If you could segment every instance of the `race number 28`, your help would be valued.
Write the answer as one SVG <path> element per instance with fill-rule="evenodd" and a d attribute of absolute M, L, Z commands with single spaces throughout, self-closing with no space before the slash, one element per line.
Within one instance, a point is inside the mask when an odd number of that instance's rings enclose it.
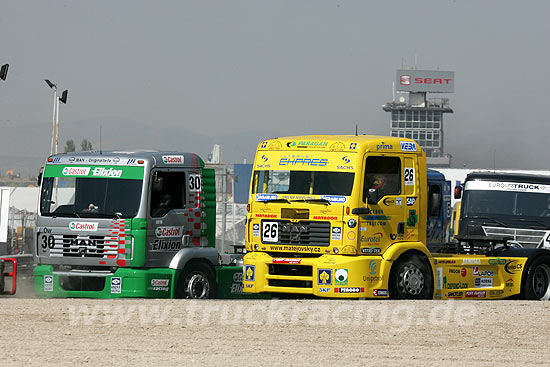
<path fill-rule="evenodd" d="M 277 242 L 278 240 L 278 222 L 263 222 L 262 225 L 262 237 L 263 242 Z"/>

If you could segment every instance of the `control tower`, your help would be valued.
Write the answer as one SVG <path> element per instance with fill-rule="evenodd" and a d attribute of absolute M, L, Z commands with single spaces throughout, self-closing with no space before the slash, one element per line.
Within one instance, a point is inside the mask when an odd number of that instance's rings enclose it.
<path fill-rule="evenodd" d="M 454 71 L 401 70 L 397 70 L 394 94 L 394 100 L 383 105 L 383 110 L 391 113 L 391 120 L 390 124 L 391 136 L 410 138 L 415 140 L 426 153 L 428 167 L 450 167 L 451 155 L 444 152 L 443 114 L 455 112 L 449 107 L 449 98 L 428 98 L 428 93 L 454 93 Z"/>

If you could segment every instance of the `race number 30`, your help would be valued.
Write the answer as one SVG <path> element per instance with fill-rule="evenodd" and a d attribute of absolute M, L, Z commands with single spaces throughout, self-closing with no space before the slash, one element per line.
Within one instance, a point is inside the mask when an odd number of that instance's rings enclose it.
<path fill-rule="evenodd" d="M 263 222 L 262 225 L 262 241 L 265 242 L 277 242 L 278 240 L 278 222 Z"/>
<path fill-rule="evenodd" d="M 414 179 L 415 181 L 414 173 L 415 175 L 414 168 L 404 168 L 404 184 L 407 185 L 414 185 Z"/>
<path fill-rule="evenodd" d="M 200 191 L 201 189 L 201 176 L 199 175 L 189 175 L 189 190 L 192 191 Z"/>

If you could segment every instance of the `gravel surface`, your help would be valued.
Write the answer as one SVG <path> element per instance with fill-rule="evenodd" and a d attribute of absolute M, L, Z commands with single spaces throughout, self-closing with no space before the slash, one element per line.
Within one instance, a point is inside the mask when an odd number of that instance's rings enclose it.
<path fill-rule="evenodd" d="M 547 365 L 550 358 L 550 344 L 545 324 L 549 321 L 550 303 L 519 301 L 402 301 L 278 300 L 248 301 L 130 300 L 50 299 L 4 298 L 0 299 L 0 344 L 3 350 L 0 365 L 69 365 L 89 363 L 95 365 L 149 365 L 155 364 L 273 366 L 304 365 L 429 365 Z"/>

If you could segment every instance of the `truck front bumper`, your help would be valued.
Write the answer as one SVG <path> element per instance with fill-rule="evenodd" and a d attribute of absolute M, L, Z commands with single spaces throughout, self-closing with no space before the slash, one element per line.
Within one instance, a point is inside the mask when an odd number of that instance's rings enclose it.
<path fill-rule="evenodd" d="M 388 276 L 391 264 L 380 256 L 362 256 L 328 255 L 312 258 L 287 258 L 273 257 L 266 253 L 260 252 L 251 252 L 244 255 L 243 276 L 243 292 L 248 293 L 260 293 L 267 292 L 312 295 L 322 297 L 345 298 L 388 298 Z"/>

